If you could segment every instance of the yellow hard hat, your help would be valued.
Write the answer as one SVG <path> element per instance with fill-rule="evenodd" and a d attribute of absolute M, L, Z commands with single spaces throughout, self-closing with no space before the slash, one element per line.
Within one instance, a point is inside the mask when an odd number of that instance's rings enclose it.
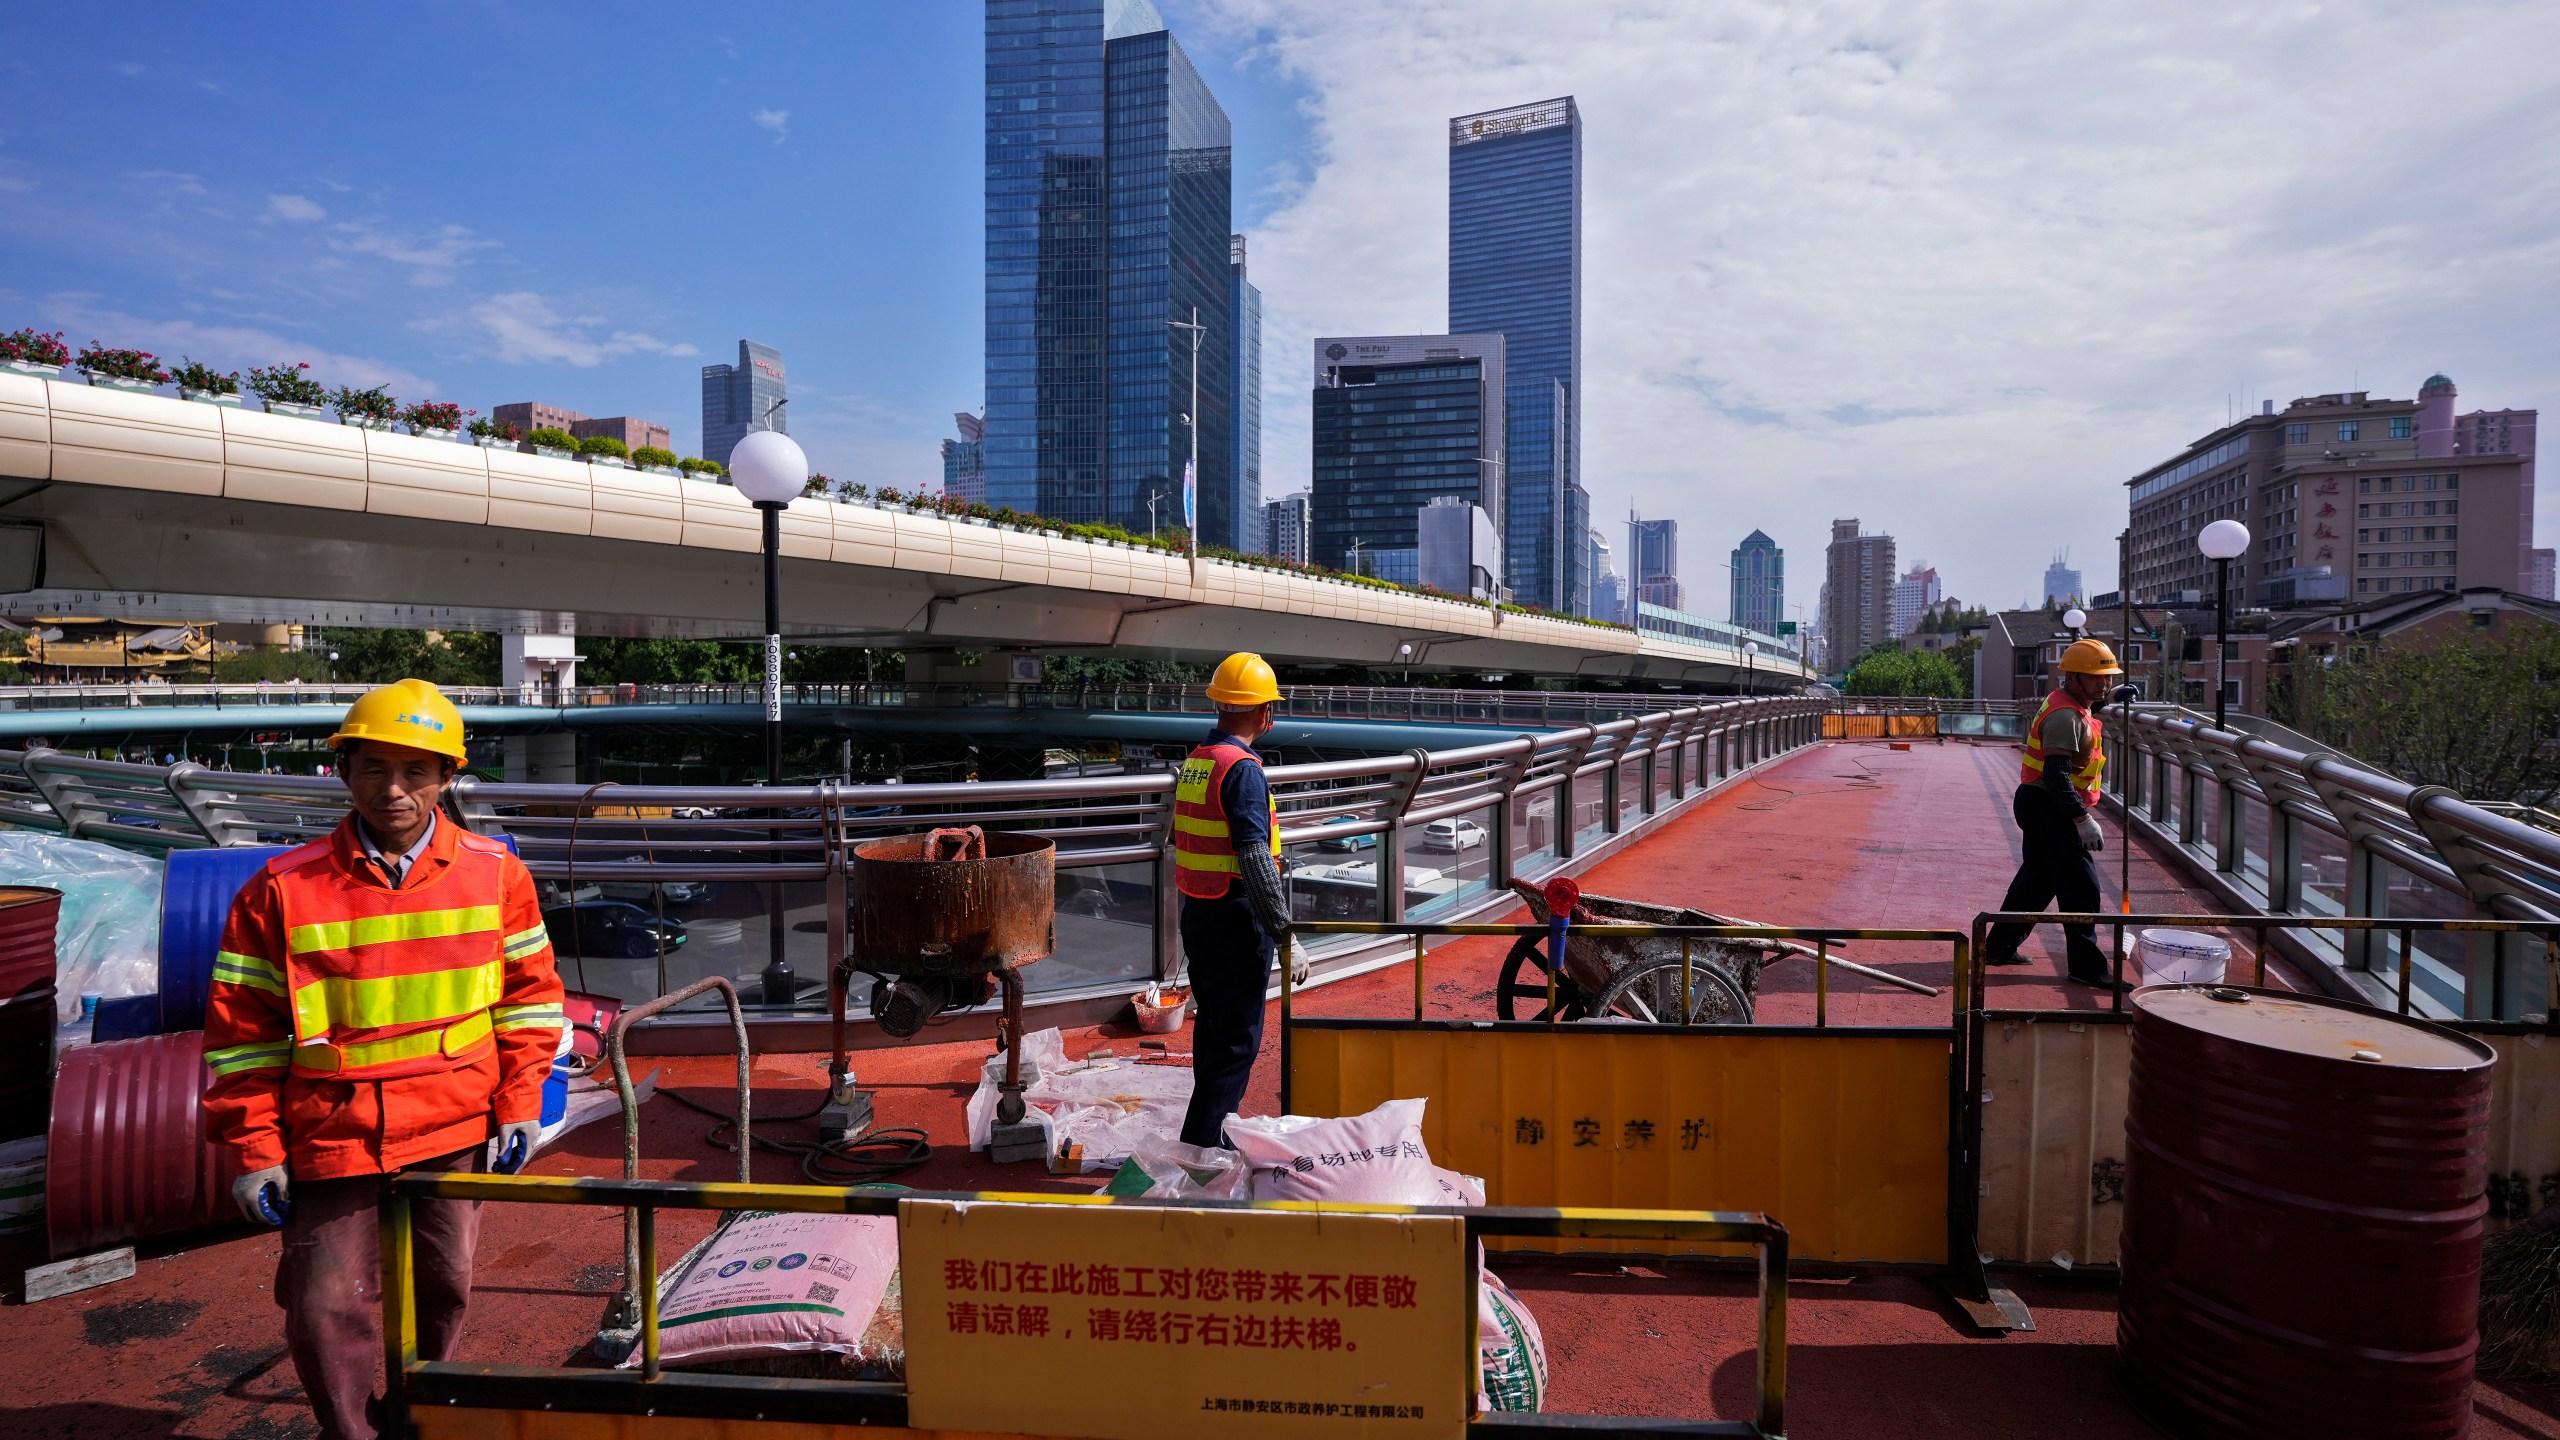
<path fill-rule="evenodd" d="M 2066 673 L 2076 673 L 2110 675 L 2123 673 L 2112 650 L 2103 641 L 2093 638 L 2083 638 L 2073 643 L 2066 651 L 2061 662 L 2061 669 Z"/>
<path fill-rule="evenodd" d="M 405 746 L 444 755 L 460 762 L 466 758 L 463 722 L 458 710 L 434 684 L 416 679 L 405 679 L 367 692 L 352 705 L 328 743 L 335 749 L 360 740 Z"/>
<path fill-rule="evenodd" d="M 1240 652 L 1231 655 L 1219 666 L 1206 688 L 1207 697 L 1222 704 L 1250 706 L 1278 702 L 1280 695 L 1274 669 L 1259 654 Z"/>

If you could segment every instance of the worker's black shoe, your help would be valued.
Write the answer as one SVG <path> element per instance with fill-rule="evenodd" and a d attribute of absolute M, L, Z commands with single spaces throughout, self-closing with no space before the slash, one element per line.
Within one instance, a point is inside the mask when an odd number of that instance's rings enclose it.
<path fill-rule="evenodd" d="M 2015 951 L 2005 951 L 1987 950 L 1983 956 L 1982 963 L 1986 966 L 2016 966 L 2030 964 L 2030 959 Z"/>
<path fill-rule="evenodd" d="M 2117 990 L 2128 991 L 2133 987 L 2115 982 L 2112 977 L 2102 971 L 2093 972 L 2075 968 L 2067 972 L 2067 979 L 2075 983 L 2105 990 Z"/>

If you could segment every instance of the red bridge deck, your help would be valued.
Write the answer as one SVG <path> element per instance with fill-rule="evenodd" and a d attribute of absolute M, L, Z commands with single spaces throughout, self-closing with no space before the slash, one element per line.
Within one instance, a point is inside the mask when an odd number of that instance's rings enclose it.
<path fill-rule="evenodd" d="M 2007 811 L 2015 750 L 1925 743 L 1903 753 L 1875 744 L 1826 746 L 1789 759 L 1583 876 L 1587 891 L 1710 909 L 1768 923 L 1967 928 L 1973 913 L 1996 905 L 2015 858 Z M 18 1275 L 44 1258 L 36 1241 L 0 1242 L 0 1353 L 8 1356 L 0 1435 L 34 1440 L 180 1436 L 247 1440 L 312 1434 L 268 1287 L 278 1246 L 272 1235 L 243 1231 L 146 1248 L 137 1279 L 30 1307 L 17 1302 Z M 2036 1333 L 1978 1339 L 1921 1279 L 1797 1280 L 1790 1309 L 1790 1432 L 1800 1435 L 2024 1437 L 2152 1435 L 2113 1394 L 2114 1290 L 2104 1279 L 2027 1277 L 2016 1286 L 2040 1323 Z M 1725 1273 L 1532 1264 L 1510 1272 L 1548 1338 L 1554 1410 L 1743 1419 L 1751 1413 L 1752 1285 Z M 620 1226 L 616 1212 L 494 1206 L 486 1218 L 465 1359 L 577 1364 L 619 1274 Z M 885 1125 L 913 1125 L 956 1147 L 984 1044 L 966 1043 L 866 1052 L 859 1059 Z M 644 1174 L 712 1181 L 734 1177 L 734 1158 L 705 1145 L 706 1119 L 661 1100 L 643 1112 Z M 1432 952 L 1430 999 L 1433 1014 L 1485 1016 L 1503 943 L 1471 938 Z M 2059 937 L 2038 937 L 2035 966 L 1994 973 L 1993 1003 L 2010 1007 L 2099 1006 L 2104 997 L 2058 978 Z M 2475 1436 L 2560 1436 L 2560 1395 L 2501 1384 L 2481 1387 Z M 1091 1188 L 945 1148 L 903 1182 L 935 1189 Z M 1945 1005 L 1844 975 L 1831 991 L 1834 1023 L 1925 1023 Z M 755 1062 L 758 1111 L 781 1116 L 813 1108 L 823 1080 L 820 1057 L 771 1055 Z M 1411 976 L 1397 969 L 1306 995 L 1311 1013 L 1409 1014 Z M 542 1174 L 614 1174 L 620 1161 L 618 1128 L 607 1122 L 578 1132 L 532 1168 Z M 688 1058 L 642 1062 L 688 1098 L 726 1108 L 730 1061 Z M 2135 856 L 2135 908 L 2205 910 L 2204 898 L 2147 855 Z M 1796 962 L 1763 975 L 1764 1019 L 1809 1021 L 1812 977 Z M 1944 986 L 1945 951 L 1878 944 L 1851 947 L 1851 957 Z M 1134 1040 L 1134 1030 L 1109 1026 L 1069 1033 L 1069 1054 Z M 1269 1109 L 1277 1096 L 1276 1043 L 1268 1044 L 1248 1106 Z M 662 1219 L 662 1246 L 691 1244 L 708 1218 L 676 1212 Z M 800 1181 L 789 1156 L 758 1154 L 759 1180 Z M 806 1125 L 766 1127 L 797 1139 Z"/>

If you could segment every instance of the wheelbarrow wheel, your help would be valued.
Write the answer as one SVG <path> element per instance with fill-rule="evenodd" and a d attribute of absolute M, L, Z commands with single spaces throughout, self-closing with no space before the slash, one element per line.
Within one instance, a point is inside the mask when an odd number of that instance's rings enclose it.
<path fill-rule="evenodd" d="M 1498 1018 L 1505 1020 L 1525 1019 L 1542 1022 L 1551 1018 L 1570 1022 L 1588 1017 L 1588 997 L 1567 973 L 1555 976 L 1555 1000 L 1559 1013 L 1551 1017 L 1548 1012 L 1548 964 L 1542 936 L 1520 936 L 1502 966 L 1496 997 Z"/>
<path fill-rule="evenodd" d="M 1674 959 L 1635 964 L 1615 975 L 1589 1008 L 1593 1014 L 1661 1024 L 1749 1024 L 1754 1022 L 1754 1008 L 1749 998 L 1720 969 L 1698 960 L 1690 965 L 1690 990 L 1684 1016 L 1679 994 L 1681 961 Z"/>

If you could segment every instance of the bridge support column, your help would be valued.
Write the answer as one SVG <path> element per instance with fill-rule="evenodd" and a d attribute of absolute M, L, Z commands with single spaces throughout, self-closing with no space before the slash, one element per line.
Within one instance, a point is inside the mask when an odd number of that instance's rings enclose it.
<path fill-rule="evenodd" d="M 507 736 L 503 750 L 507 780 L 516 783 L 574 783 L 577 779 L 576 735 L 568 732 Z"/>

